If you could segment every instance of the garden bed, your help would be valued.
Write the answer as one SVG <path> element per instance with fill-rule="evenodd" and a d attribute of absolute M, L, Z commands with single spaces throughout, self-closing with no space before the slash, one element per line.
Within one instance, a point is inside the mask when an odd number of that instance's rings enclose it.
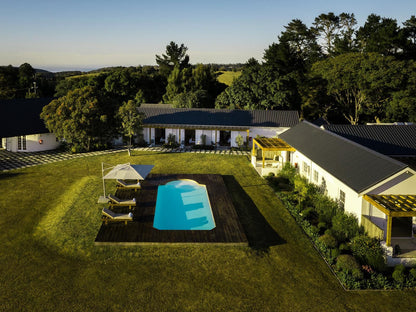
<path fill-rule="evenodd" d="M 344 212 L 337 203 L 323 194 L 318 187 L 309 183 L 297 173 L 293 167 L 285 166 L 280 175 L 276 177 L 272 176 L 267 177 L 270 186 L 274 188 L 279 198 L 285 205 L 295 220 L 308 236 L 320 254 L 337 277 L 345 289 L 353 290 L 362 289 L 399 289 L 416 287 L 416 268 L 405 268 L 402 264 L 392 268 L 385 265 L 384 252 L 380 245 L 380 241 L 367 235 L 355 216 Z"/>

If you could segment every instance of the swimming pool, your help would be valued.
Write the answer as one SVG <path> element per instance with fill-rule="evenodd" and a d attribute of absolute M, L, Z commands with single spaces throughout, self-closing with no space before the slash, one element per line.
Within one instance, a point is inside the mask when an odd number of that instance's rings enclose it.
<path fill-rule="evenodd" d="M 159 185 L 157 195 L 154 221 L 153 227 L 160 230 L 210 230 L 216 227 L 210 204 L 207 191 L 205 185 L 199 184 L 195 181 L 191 180 L 177 180 L 169 182 L 164 185 Z"/>

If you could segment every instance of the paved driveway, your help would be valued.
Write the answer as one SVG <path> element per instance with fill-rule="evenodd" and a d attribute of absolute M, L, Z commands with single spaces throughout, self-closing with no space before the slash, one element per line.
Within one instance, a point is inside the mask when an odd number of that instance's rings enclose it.
<path fill-rule="evenodd" d="M 28 167 L 37 165 L 49 163 L 76 158 L 118 152 L 122 149 L 117 149 L 85 153 L 75 154 L 54 150 L 50 151 L 38 152 L 10 152 L 4 149 L 0 149 L 0 171 L 6 171 L 15 169 Z"/>
<path fill-rule="evenodd" d="M 6 171 L 38 165 L 76 158 L 99 155 L 114 153 L 126 150 L 124 147 L 120 147 L 120 148 L 102 151 L 98 151 L 94 152 L 73 154 L 56 150 L 40 152 L 10 152 L 0 148 L 0 171 Z M 207 153 L 227 155 L 249 155 L 250 152 L 225 150 L 192 150 L 186 152 L 197 153 Z M 136 151 L 143 151 L 162 152 L 166 153 L 171 152 L 185 152 L 185 150 L 173 149 L 169 149 L 161 147 L 147 147 L 143 148 L 135 148 Z"/>

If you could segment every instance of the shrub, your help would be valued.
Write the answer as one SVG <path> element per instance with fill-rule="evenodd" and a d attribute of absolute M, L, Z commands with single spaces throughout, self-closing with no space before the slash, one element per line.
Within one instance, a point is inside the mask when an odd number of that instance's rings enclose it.
<path fill-rule="evenodd" d="M 354 279 L 358 280 L 362 280 L 364 277 L 364 273 L 359 269 L 361 268 L 357 268 L 352 270 L 352 275 L 354 278 Z"/>
<path fill-rule="evenodd" d="M 380 273 L 378 274 L 371 274 L 371 283 L 374 288 L 381 289 L 390 289 L 392 288 L 388 278 L 384 275 Z"/>
<path fill-rule="evenodd" d="M 359 234 L 360 234 L 360 227 L 357 219 L 354 215 L 346 213 L 338 212 L 332 219 L 332 228 L 334 235 L 340 242 L 344 242 L 350 240 Z"/>
<path fill-rule="evenodd" d="M 304 218 L 309 220 L 313 219 L 316 215 L 316 214 L 312 207 L 308 207 L 303 210 L 302 210 L 301 214 L 303 217 Z"/>
<path fill-rule="evenodd" d="M 337 258 L 336 264 L 336 268 L 341 271 L 344 271 L 352 273 L 354 271 L 353 270 L 357 269 L 360 270 L 360 266 L 356 260 L 352 255 L 342 254 L 344 255 L 339 255 Z"/>
<path fill-rule="evenodd" d="M 411 268 L 413 269 L 410 269 L 409 273 L 409 277 L 415 280 L 416 280 L 416 268 Z"/>
<path fill-rule="evenodd" d="M 334 262 L 336 258 L 340 255 L 339 249 L 337 248 L 331 248 L 329 254 L 329 262 L 332 263 Z"/>
<path fill-rule="evenodd" d="M 337 273 L 337 275 L 340 280 L 345 286 L 346 288 L 351 289 L 358 289 L 362 288 L 360 282 L 357 282 L 357 281 L 351 272 L 341 271 Z"/>
<path fill-rule="evenodd" d="M 201 145 L 206 145 L 206 140 L 207 136 L 205 134 L 201 134 L 200 138 L 201 140 Z"/>
<path fill-rule="evenodd" d="M 319 222 L 317 226 L 320 232 L 320 233 L 325 232 L 325 231 L 327 228 L 327 224 L 324 222 Z"/>
<path fill-rule="evenodd" d="M 278 175 L 284 178 L 287 178 L 293 186 L 294 180 L 294 178 L 296 174 L 296 168 L 295 168 L 289 163 L 285 163 L 282 168 L 282 169 Z"/>
<path fill-rule="evenodd" d="M 244 142 L 244 138 L 239 134 L 238 134 L 235 139 L 235 142 L 240 149 L 241 147 L 242 145 L 243 147 Z"/>
<path fill-rule="evenodd" d="M 401 253 L 401 249 L 399 245 L 397 243 L 394 247 L 393 254 L 395 255 L 399 255 Z"/>
<path fill-rule="evenodd" d="M 320 235 L 319 239 L 325 246 L 329 248 L 333 248 L 337 247 L 338 243 L 336 239 L 330 234 L 325 234 L 321 236 Z"/>
<path fill-rule="evenodd" d="M 398 287 L 402 287 L 404 284 L 406 279 L 405 268 L 402 264 L 398 265 L 397 265 L 394 270 L 392 276 Z"/>
<path fill-rule="evenodd" d="M 374 238 L 371 238 L 365 235 L 359 235 L 354 238 L 351 243 L 351 250 L 354 256 L 358 259 L 361 264 L 368 264 L 373 268 L 378 271 L 384 271 L 385 265 L 384 252 L 378 240 Z"/>
<path fill-rule="evenodd" d="M 350 251 L 351 250 L 349 245 L 344 243 L 341 243 L 339 247 L 340 253 L 349 253 Z"/>
<path fill-rule="evenodd" d="M 327 224 L 331 224 L 332 220 L 332 219 L 338 212 L 340 210 L 338 204 L 334 201 L 326 196 L 319 193 L 316 193 L 312 198 L 312 203 L 319 216 L 319 220 L 326 223 Z"/>
<path fill-rule="evenodd" d="M 297 194 L 298 202 L 298 206 L 302 208 L 309 195 L 312 188 L 308 183 L 306 179 L 298 175 L 296 175 L 294 179 L 294 190 Z"/>

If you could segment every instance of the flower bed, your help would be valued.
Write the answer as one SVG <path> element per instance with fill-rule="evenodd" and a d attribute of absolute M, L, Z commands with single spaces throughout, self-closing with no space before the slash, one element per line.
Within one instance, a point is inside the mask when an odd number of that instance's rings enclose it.
<path fill-rule="evenodd" d="M 416 287 L 416 268 L 406 268 L 401 265 L 391 268 L 386 266 L 384 255 L 379 240 L 369 237 L 358 223 L 357 219 L 354 215 L 345 213 L 339 208 L 337 203 L 321 193 L 320 189 L 297 174 L 294 168 L 286 165 L 278 177 L 270 176 L 266 178 L 270 186 L 274 188 L 279 198 L 285 205 L 293 217 L 312 241 L 315 247 L 328 264 L 345 288 L 353 290 L 360 289 L 393 289 L 412 288 Z"/>

